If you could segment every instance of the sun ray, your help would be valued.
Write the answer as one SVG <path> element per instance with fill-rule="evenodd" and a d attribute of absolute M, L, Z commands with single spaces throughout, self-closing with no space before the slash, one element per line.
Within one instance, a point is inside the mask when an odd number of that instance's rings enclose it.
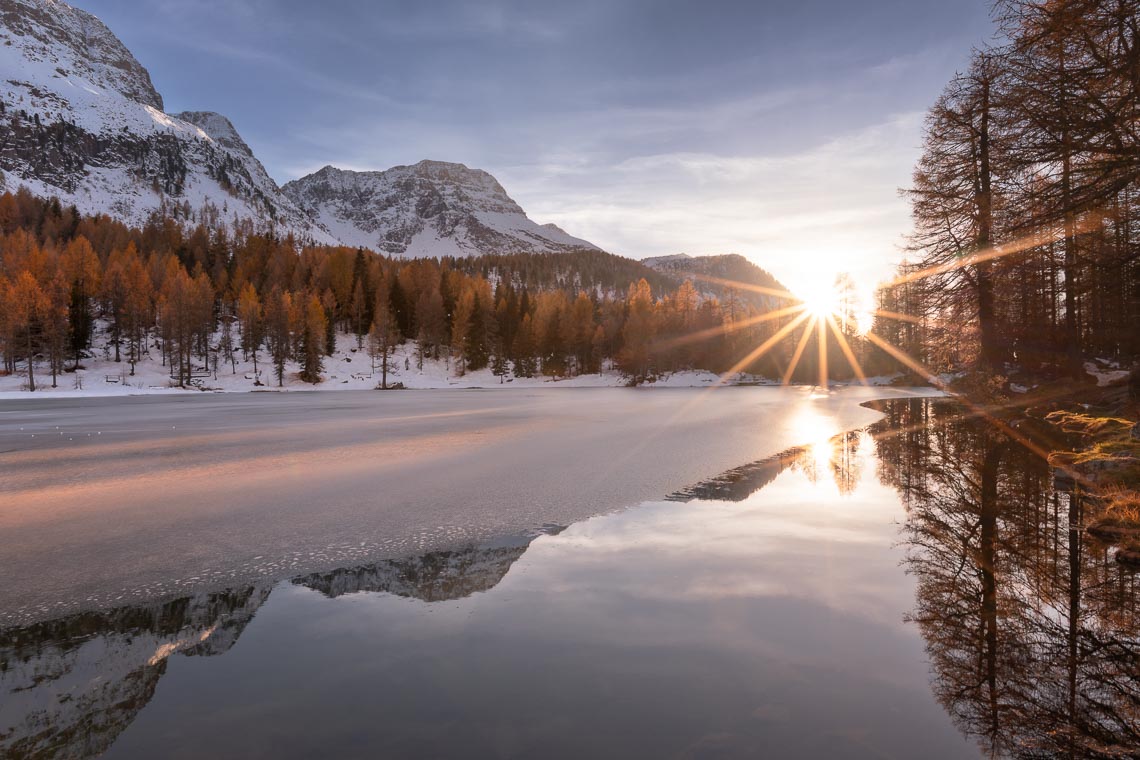
<path fill-rule="evenodd" d="M 1064 233 L 1059 231 L 1044 231 L 1030 234 L 1011 242 L 977 251 L 963 256 L 953 261 L 936 265 L 902 275 L 888 282 L 886 288 L 951 272 L 958 269 L 1015 254 L 1056 242 L 1064 237 Z M 1076 234 L 1080 235 L 1092 231 L 1102 224 L 1103 219 L 1100 214 L 1092 213 L 1076 224 Z"/>
<path fill-rule="evenodd" d="M 836 341 L 856 376 L 862 385 L 868 386 L 869 384 L 865 374 L 858 362 L 850 345 L 846 338 L 843 334 L 832 315 L 828 315 L 826 319 L 831 329 L 835 336 Z"/>
<path fill-rule="evenodd" d="M 815 321 L 818 331 L 819 385 L 826 391 L 829 387 L 829 378 L 826 333 L 826 325 L 824 320 L 818 314 Z"/>
<path fill-rule="evenodd" d="M 927 421 L 923 420 L 915 423 L 873 434 L 873 440 L 880 440 L 926 429 L 928 425 Z M 959 420 L 980 418 L 986 415 L 980 410 L 967 407 L 967 410 L 956 413 L 950 418 L 955 421 Z M 989 412 L 1020 408 L 1023 404 L 1019 399 L 989 406 Z M 1039 397 L 1044 401 L 1048 401 L 1063 397 L 1068 393 L 1062 390 Z"/>
<path fill-rule="evenodd" d="M 739 361 L 735 365 L 720 376 L 718 380 L 710 389 L 724 385 L 731 376 L 741 371 L 750 364 L 760 358 L 803 322 L 811 316 L 805 311 L 779 330 L 763 343 Z"/>
<path fill-rule="evenodd" d="M 795 305 L 748 318 L 726 325 L 720 325 L 708 328 L 659 343 L 658 348 L 671 348 L 742 330 L 766 322 L 799 313 L 803 311 L 802 305 Z"/>
<path fill-rule="evenodd" d="M 1003 421 L 997 418 L 984 408 L 961 395 L 951 393 L 947 384 L 928 369 L 902 351 L 872 333 L 868 333 L 867 337 L 873 343 L 904 364 L 917 372 L 938 388 L 952 395 L 959 401 L 982 416 L 997 429 L 1048 462 L 1050 452 Z M 1088 479 L 1071 468 L 1061 466 L 1057 467 L 1072 479 L 1089 487 Z"/>
<path fill-rule="evenodd" d="M 814 322 L 805 328 L 792 357 L 788 367 L 782 378 L 782 385 L 788 385 L 795 370 L 804 352 L 813 332 Z"/>
<path fill-rule="evenodd" d="M 687 277 L 710 283 L 776 297 L 798 301 L 802 300 L 797 296 L 786 290 L 766 287 L 699 273 L 686 273 Z"/>
<path fill-rule="evenodd" d="M 879 309 L 873 309 L 870 313 L 874 316 L 917 324 L 922 324 L 924 320 L 921 318 L 898 312 Z"/>

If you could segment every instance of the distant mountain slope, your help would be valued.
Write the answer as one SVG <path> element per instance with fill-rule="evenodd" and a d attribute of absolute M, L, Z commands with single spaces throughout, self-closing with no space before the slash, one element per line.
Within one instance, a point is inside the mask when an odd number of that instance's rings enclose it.
<path fill-rule="evenodd" d="M 336 242 L 285 198 L 226 118 L 203 111 L 169 116 L 146 70 L 103 23 L 89 13 L 55 0 L 0 0 L 0 189 L 16 190 L 21 184 L 42 197 L 54 196 L 86 213 L 105 213 L 137 226 L 158 210 L 195 222 L 253 225 L 255 229 L 295 234 L 316 242 Z"/>
<path fill-rule="evenodd" d="M 540 225 L 531 220 L 490 173 L 459 164 L 425 160 L 411 166 L 399 166 L 383 171 L 355 172 L 327 166 L 315 173 L 283 185 L 284 194 L 347 245 L 371 248 L 386 254 L 408 257 L 462 257 L 489 253 L 530 252 L 554 252 L 597 248 L 591 243 L 571 236 L 552 224 Z"/>
<path fill-rule="evenodd" d="M 646 266 L 642 262 L 595 249 L 580 249 L 571 255 L 548 253 L 489 254 L 472 258 L 455 259 L 449 262 L 453 268 L 472 274 L 480 274 L 492 281 L 507 281 L 517 288 L 584 290 L 591 293 L 617 295 L 625 293 L 631 284 L 643 278 L 647 280 L 656 296 L 674 290 L 680 282 L 670 275 L 664 274 Z"/>
<path fill-rule="evenodd" d="M 773 293 L 763 293 L 743 287 L 749 285 L 773 291 L 788 291 L 772 274 L 742 256 L 735 254 L 700 256 L 694 257 L 683 253 L 672 255 L 642 259 L 642 263 L 656 271 L 679 280 L 691 279 L 698 290 L 704 294 L 714 296 L 723 301 L 731 292 L 734 296 L 748 301 L 762 309 L 773 309 L 789 303 L 792 299 Z M 728 282 L 739 283 L 740 287 L 732 287 Z"/>

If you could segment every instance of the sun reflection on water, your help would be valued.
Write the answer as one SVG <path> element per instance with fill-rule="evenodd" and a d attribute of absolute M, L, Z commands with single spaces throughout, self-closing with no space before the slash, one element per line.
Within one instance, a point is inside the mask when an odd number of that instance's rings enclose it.
<path fill-rule="evenodd" d="M 818 475 L 827 471 L 830 465 L 832 448 L 831 440 L 836 431 L 833 421 L 813 410 L 806 410 L 791 421 L 798 445 L 802 446 L 807 454 L 805 464 L 809 464 L 813 471 L 811 479 L 818 482 Z"/>

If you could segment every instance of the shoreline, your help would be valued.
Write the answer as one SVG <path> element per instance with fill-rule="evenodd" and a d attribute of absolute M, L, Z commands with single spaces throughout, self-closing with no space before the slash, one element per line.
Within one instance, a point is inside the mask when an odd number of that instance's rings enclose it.
<path fill-rule="evenodd" d="M 61 374 L 54 389 L 42 366 L 36 369 L 36 391 L 26 390 L 26 370 L 0 377 L 0 400 L 39 398 L 70 398 L 229 393 L 281 393 L 325 391 L 378 390 L 382 374 L 379 366 L 373 371 L 373 360 L 351 335 L 340 333 L 335 352 L 325 357 L 319 384 L 301 381 L 297 364 L 288 362 L 282 387 L 278 385 L 272 364 L 259 359 L 255 374 L 253 359 L 243 359 L 237 351 L 233 361 L 222 361 L 209 372 L 201 371 L 191 387 L 170 386 L 169 370 L 153 355 L 138 362 L 133 376 L 128 361 L 114 362 L 105 347 L 81 359 L 81 370 Z M 598 373 L 559 377 L 539 375 L 533 377 L 495 376 L 489 367 L 456 376 L 453 362 L 443 359 L 419 358 L 414 340 L 396 346 L 389 360 L 388 385 L 402 384 L 404 390 L 581 387 L 608 388 L 629 387 L 629 376 L 607 365 Z M 635 387 L 705 388 L 717 385 L 780 386 L 780 380 L 739 372 L 730 380 L 722 383 L 719 373 L 698 369 L 662 373 L 654 382 L 644 382 Z M 894 375 L 868 378 L 872 385 L 885 385 L 900 376 Z M 843 384 L 860 384 L 855 380 Z"/>

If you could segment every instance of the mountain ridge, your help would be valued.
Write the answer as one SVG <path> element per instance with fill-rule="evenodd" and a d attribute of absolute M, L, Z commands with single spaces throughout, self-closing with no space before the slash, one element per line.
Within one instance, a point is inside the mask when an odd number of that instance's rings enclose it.
<path fill-rule="evenodd" d="M 541 225 L 531 220 L 494 177 L 484 170 L 468 168 L 465 164 L 424 159 L 416 164 L 396 166 L 382 171 L 352 171 L 328 165 L 314 173 L 282 185 L 282 192 L 314 219 L 346 244 L 371 248 L 382 253 L 413 258 L 453 256 L 458 257 L 490 253 L 547 252 L 598 248 L 593 244 L 569 235 L 555 225 Z"/>
<path fill-rule="evenodd" d="M 147 70 L 105 24 L 93 15 L 58 0 L 0 0 L 0 175 L 0 191 L 24 187 L 39 197 L 53 197 L 86 213 L 102 213 L 139 227 L 157 213 L 187 224 L 250 228 L 313 243 L 367 247 L 396 257 L 468 256 L 494 252 L 548 252 L 598 248 L 553 226 L 534 223 L 489 173 L 462 165 L 430 160 L 380 171 L 355 172 L 330 166 L 279 188 L 227 116 L 203 109 L 169 113 Z"/>
<path fill-rule="evenodd" d="M 786 287 L 769 272 L 740 254 L 718 254 L 695 256 L 685 253 L 679 253 L 641 259 L 644 265 L 662 274 L 678 279 L 690 279 L 699 292 L 707 296 L 713 296 L 723 301 L 730 296 L 744 299 L 764 310 L 775 309 L 789 305 L 794 299 Z"/>

